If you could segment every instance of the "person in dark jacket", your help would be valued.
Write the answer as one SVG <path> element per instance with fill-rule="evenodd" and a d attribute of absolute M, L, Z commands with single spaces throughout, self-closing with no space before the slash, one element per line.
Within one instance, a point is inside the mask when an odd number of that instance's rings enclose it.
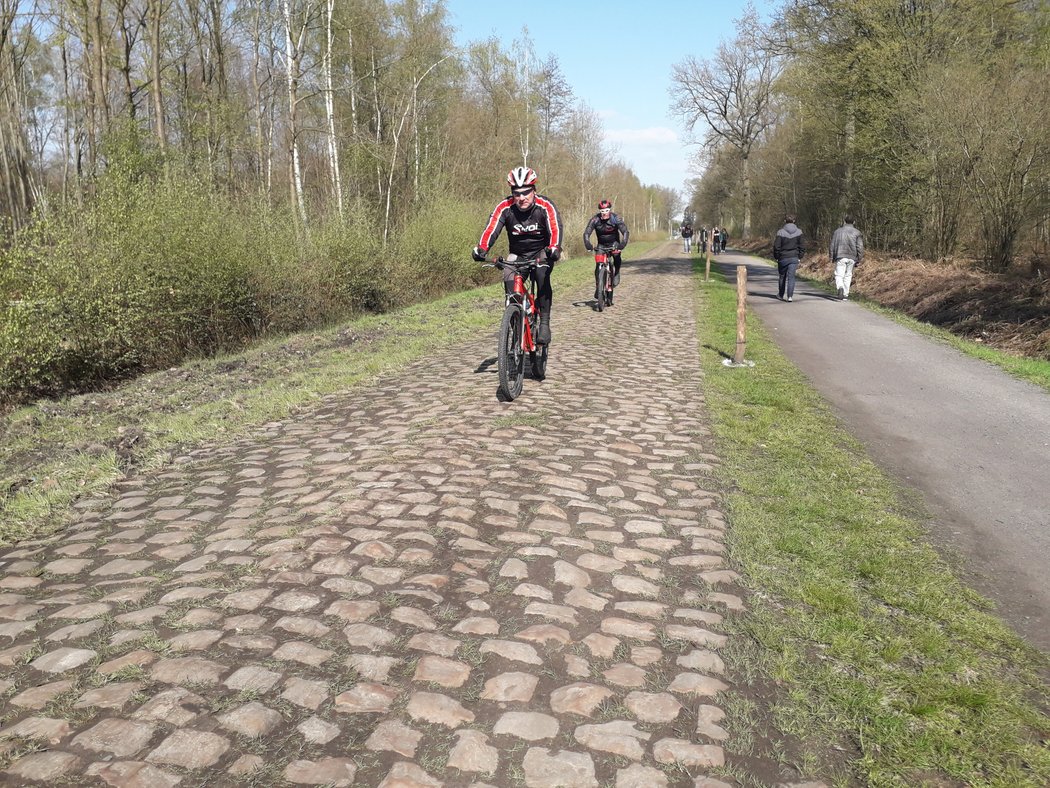
<path fill-rule="evenodd" d="M 843 225 L 835 231 L 830 242 L 829 255 L 835 267 L 834 272 L 838 298 L 842 300 L 848 300 L 849 293 L 855 267 L 860 265 L 863 261 L 864 253 L 864 243 L 862 234 L 853 224 L 853 218 L 851 214 L 845 214 Z"/>
<path fill-rule="evenodd" d="M 683 249 L 686 254 L 690 254 L 692 243 L 692 239 L 694 232 L 690 224 L 686 223 L 681 226 L 681 236 L 683 240 Z"/>
<path fill-rule="evenodd" d="M 596 236 L 598 252 L 612 253 L 613 263 L 613 287 L 620 285 L 621 254 L 629 240 L 629 231 L 623 219 L 612 211 L 612 202 L 604 198 L 598 205 L 598 212 L 589 220 L 583 235 L 584 247 L 589 251 L 594 251 L 595 247 L 591 241 L 592 231 Z M 597 290 L 598 268 L 596 263 L 595 268 L 595 280 L 596 284 L 595 299 L 599 297 Z"/>
<path fill-rule="evenodd" d="M 786 214 L 785 219 L 785 224 L 776 234 L 773 246 L 773 256 L 778 265 L 779 280 L 778 293 L 778 298 L 792 302 L 797 268 L 803 258 L 806 250 L 803 232 L 797 227 L 795 214 Z"/>
<path fill-rule="evenodd" d="M 530 168 L 521 165 L 508 172 L 507 181 L 512 193 L 497 204 L 491 214 L 477 246 L 472 251 L 472 257 L 480 263 L 495 243 L 502 230 L 506 227 L 510 254 L 508 260 L 538 260 L 542 254 L 546 257 L 546 265 L 534 268 L 529 274 L 537 283 L 537 309 L 539 313 L 538 344 L 549 344 L 551 340 L 550 319 L 552 296 L 549 272 L 560 258 L 562 238 L 562 222 L 554 203 L 544 195 L 537 194 L 537 174 Z M 515 274 L 509 269 L 503 269 L 504 288 L 510 293 Z"/>
<path fill-rule="evenodd" d="M 726 246 L 728 239 L 728 232 L 724 226 L 720 229 L 719 236 L 719 247 L 721 252 L 725 252 Z"/>

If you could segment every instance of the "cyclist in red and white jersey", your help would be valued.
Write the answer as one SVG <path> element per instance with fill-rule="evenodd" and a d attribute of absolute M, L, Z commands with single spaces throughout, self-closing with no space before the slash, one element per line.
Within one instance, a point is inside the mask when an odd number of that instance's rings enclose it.
<path fill-rule="evenodd" d="M 551 199 L 537 193 L 537 174 L 530 168 L 521 165 L 508 172 L 507 181 L 512 193 L 496 205 L 471 256 L 480 262 L 495 243 L 501 231 L 506 227 L 510 254 L 508 260 L 538 260 L 542 252 L 551 268 L 534 268 L 530 274 L 537 284 L 537 306 L 539 317 L 538 344 L 549 344 L 551 340 L 550 319 L 552 296 L 549 273 L 560 257 L 562 240 L 562 225 L 559 213 Z M 513 285 L 514 273 L 504 268 L 503 277 L 508 294 Z"/>

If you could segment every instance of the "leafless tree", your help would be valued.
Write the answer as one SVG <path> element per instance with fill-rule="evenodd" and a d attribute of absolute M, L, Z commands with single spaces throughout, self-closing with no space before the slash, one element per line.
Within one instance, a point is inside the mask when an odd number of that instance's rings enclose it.
<path fill-rule="evenodd" d="M 535 73 L 537 84 L 537 110 L 541 127 L 541 147 L 542 163 L 546 164 L 552 134 L 557 124 L 564 121 L 572 105 L 573 91 L 561 70 L 556 56 L 552 55 L 543 62 Z"/>
<path fill-rule="evenodd" d="M 749 8 L 737 23 L 737 36 L 731 43 L 722 42 L 712 58 L 699 61 L 692 57 L 674 65 L 672 73 L 672 112 L 682 120 L 688 131 L 695 132 L 700 125 L 707 128 L 702 134 L 704 146 L 711 147 L 725 141 L 736 150 L 741 158 L 744 199 L 743 235 L 749 237 L 751 228 L 751 186 L 749 159 L 753 147 L 775 120 L 773 87 L 781 67 L 781 58 L 764 45 L 765 36 L 754 8 Z"/>

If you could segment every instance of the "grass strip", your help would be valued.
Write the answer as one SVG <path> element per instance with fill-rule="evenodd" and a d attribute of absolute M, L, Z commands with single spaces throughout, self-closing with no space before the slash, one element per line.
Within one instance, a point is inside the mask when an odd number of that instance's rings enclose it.
<path fill-rule="evenodd" d="M 749 319 L 747 356 L 754 368 L 726 369 L 719 351 L 731 354 L 735 346 L 736 291 L 720 274 L 703 283 L 703 265 L 696 264 L 700 353 L 724 486 L 732 524 L 728 546 L 752 593 L 748 614 L 734 618 L 734 627 L 753 642 L 759 671 L 783 689 L 770 711 L 778 729 L 803 741 L 807 758 L 832 763 L 825 748 L 831 742 L 857 757 L 833 778 L 842 785 L 858 779 L 873 786 L 943 785 L 944 778 L 975 786 L 1050 786 L 1048 694 L 1038 675 L 1048 666 L 1046 657 L 1025 644 L 989 612 L 989 603 L 960 583 L 929 544 L 919 517 L 904 491 L 881 472 L 837 422 L 829 407 L 779 351 L 757 319 Z"/>
<path fill-rule="evenodd" d="M 0 544 L 8 544 L 56 530 L 70 519 L 76 501 L 105 492 L 112 484 L 132 472 L 167 465 L 178 454 L 195 447 L 233 441 L 264 424 L 304 411 L 328 396 L 371 381 L 442 349 L 491 329 L 494 341 L 503 307 L 502 284 L 492 284 L 385 314 L 365 316 L 331 328 L 267 341 L 238 354 L 193 361 L 178 368 L 145 375 L 109 391 L 86 394 L 55 401 L 45 399 L 7 414 L 0 423 Z M 559 262 L 552 278 L 556 296 L 567 290 L 584 290 L 590 298 L 594 262 L 587 257 Z M 628 247 L 626 259 L 642 257 L 659 242 L 642 242 Z"/>

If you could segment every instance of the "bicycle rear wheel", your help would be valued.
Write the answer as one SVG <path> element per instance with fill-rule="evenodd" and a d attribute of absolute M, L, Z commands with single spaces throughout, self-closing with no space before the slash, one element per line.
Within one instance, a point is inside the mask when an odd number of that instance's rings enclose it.
<path fill-rule="evenodd" d="M 509 401 L 520 395 L 523 386 L 525 353 L 522 348 L 523 324 L 522 310 L 518 306 L 511 305 L 506 308 L 501 325 L 497 358 L 500 390 Z"/>
<path fill-rule="evenodd" d="M 599 312 L 603 311 L 605 306 L 605 296 L 607 273 L 605 266 L 600 266 L 598 274 L 598 292 L 597 307 Z"/>

